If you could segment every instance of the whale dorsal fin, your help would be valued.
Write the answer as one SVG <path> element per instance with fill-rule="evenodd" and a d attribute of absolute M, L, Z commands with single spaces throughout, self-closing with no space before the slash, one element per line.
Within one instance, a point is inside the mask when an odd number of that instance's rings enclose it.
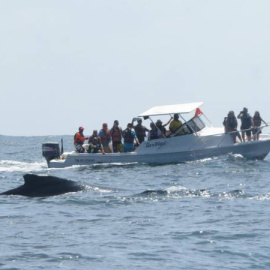
<path fill-rule="evenodd" d="M 31 174 L 26 174 L 23 176 L 24 178 L 25 185 L 34 185 L 40 182 L 41 180 L 42 182 L 42 180 L 41 176 L 36 177 L 38 176 L 37 175 Z"/>
<path fill-rule="evenodd" d="M 72 182 L 71 180 L 63 179 L 58 177 L 52 176 L 47 176 L 43 175 L 43 176 L 32 174 L 26 174 L 22 177 L 24 177 L 24 181 L 26 186 L 30 185 L 32 186 L 37 185 L 41 185 L 51 183 L 55 184 L 60 183 Z"/>

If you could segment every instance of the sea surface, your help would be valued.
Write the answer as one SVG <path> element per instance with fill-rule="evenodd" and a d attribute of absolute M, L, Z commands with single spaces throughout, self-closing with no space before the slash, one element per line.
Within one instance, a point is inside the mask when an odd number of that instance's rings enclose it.
<path fill-rule="evenodd" d="M 73 150 L 72 136 L 52 137 L 18 137 L 0 136 L 0 170 L 1 192 L 14 188 L 24 183 L 23 175 L 27 173 L 57 176 L 82 183 L 88 187 L 85 191 L 41 198 L 31 198 L 22 196 L 6 195 L 0 196 L 0 269 L 10 270 L 51 269 L 113 269 L 117 270 L 180 269 L 198 270 L 259 269 L 270 269 L 270 156 L 263 161 L 244 160 L 241 156 L 228 156 L 185 163 L 156 166 L 133 164 L 96 165 L 61 169 L 48 169 L 41 153 L 42 142 L 59 142 L 63 137 L 65 150 Z"/>

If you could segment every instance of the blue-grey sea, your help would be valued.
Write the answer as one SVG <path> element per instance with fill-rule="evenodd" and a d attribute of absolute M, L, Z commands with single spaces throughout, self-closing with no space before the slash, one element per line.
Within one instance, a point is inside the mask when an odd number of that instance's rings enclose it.
<path fill-rule="evenodd" d="M 244 160 L 241 156 L 226 156 L 181 164 L 173 164 L 158 166 L 131 164 L 98 165 L 60 169 L 48 169 L 41 153 L 42 142 L 58 142 L 62 137 L 20 137 L 0 136 L 0 170 L 1 192 L 23 184 L 23 175 L 27 173 L 56 176 L 80 182 L 88 187 L 85 191 L 41 198 L 34 198 L 12 195 L 0 195 L 0 269 L 10 270 L 51 269 L 94 269 L 137 270 L 160 269 L 223 270 L 234 269 L 241 270 L 270 269 L 270 156 L 263 161 Z M 73 150 L 72 136 L 63 136 L 65 150 Z"/>

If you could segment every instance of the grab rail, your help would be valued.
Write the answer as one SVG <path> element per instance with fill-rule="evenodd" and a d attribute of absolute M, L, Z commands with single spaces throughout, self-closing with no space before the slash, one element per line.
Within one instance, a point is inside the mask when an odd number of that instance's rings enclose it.
<path fill-rule="evenodd" d="M 239 131 L 237 130 L 235 131 L 233 131 L 221 133 L 211 134 L 211 136 L 219 136 L 225 134 L 230 134 L 239 133 Z M 220 145 L 224 140 L 226 137 L 227 136 L 222 136 L 221 140 L 216 144 L 219 146 L 220 146 Z M 201 136 L 199 134 L 198 136 L 197 139 L 198 137 L 197 141 L 201 140 L 204 144 L 206 144 L 203 140 Z M 264 128 L 270 125 L 264 125 L 259 127 L 259 131 L 258 132 Z M 251 127 L 253 128 L 245 129 L 240 130 L 240 131 L 244 131 L 253 130 L 254 128 L 255 127 Z M 192 145 L 190 148 L 191 151 L 192 147 Z M 254 135 L 257 134 L 256 132 Z"/>

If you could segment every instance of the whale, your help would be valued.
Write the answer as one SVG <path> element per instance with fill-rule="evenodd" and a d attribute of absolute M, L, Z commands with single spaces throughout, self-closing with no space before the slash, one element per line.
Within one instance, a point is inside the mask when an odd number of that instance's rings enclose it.
<path fill-rule="evenodd" d="M 24 180 L 24 184 L 16 188 L 0 193 L 0 195 L 18 195 L 32 197 L 42 197 L 53 196 L 62 194 L 66 193 L 82 191 L 87 188 L 83 185 L 74 181 L 66 179 L 53 176 L 42 176 L 34 174 L 26 174 L 23 176 Z"/>

